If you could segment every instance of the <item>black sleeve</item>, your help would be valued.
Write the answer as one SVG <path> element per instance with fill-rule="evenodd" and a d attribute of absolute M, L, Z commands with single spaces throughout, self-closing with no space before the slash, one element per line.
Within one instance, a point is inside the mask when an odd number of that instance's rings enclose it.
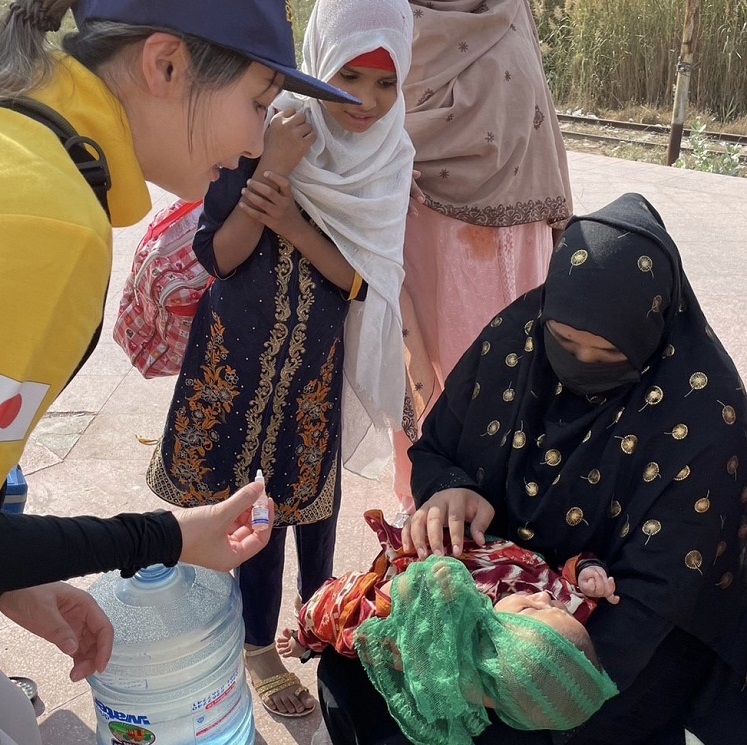
<path fill-rule="evenodd" d="M 479 337 L 465 353 L 446 381 L 444 390 L 424 422 L 422 436 L 408 451 L 412 464 L 411 487 L 415 503 L 418 508 L 435 493 L 447 488 L 466 488 L 482 493 L 477 484 L 459 465 L 458 450 L 463 430 L 463 424 L 472 395 L 482 341 Z"/>
<path fill-rule="evenodd" d="M 241 157 L 237 170 L 221 169 L 219 179 L 211 184 L 205 198 L 197 232 L 194 239 L 193 248 L 199 261 L 212 276 L 220 276 L 216 266 L 213 244 L 214 236 L 237 205 L 247 181 L 253 174 L 259 161 Z"/>
<path fill-rule="evenodd" d="M 157 563 L 173 566 L 177 563 L 182 549 L 181 529 L 173 513 L 160 511 L 143 514 L 123 514 L 107 519 L 92 517 L 58 517 L 0 513 L 0 592 L 23 588 L 95 573 L 121 569 L 123 576 L 131 576 L 141 568 Z"/>

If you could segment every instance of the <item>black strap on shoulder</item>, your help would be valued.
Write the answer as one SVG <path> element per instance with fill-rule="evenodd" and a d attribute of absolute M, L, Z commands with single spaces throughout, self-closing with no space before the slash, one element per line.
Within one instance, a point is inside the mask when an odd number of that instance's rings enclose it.
<path fill-rule="evenodd" d="M 80 135 L 66 119 L 53 109 L 35 100 L 25 97 L 19 97 L 11 99 L 0 99 L 0 106 L 24 115 L 46 126 L 58 137 L 73 161 L 93 191 L 110 220 L 107 193 L 111 186 L 111 179 L 107 161 L 102 149 L 94 140 Z"/>

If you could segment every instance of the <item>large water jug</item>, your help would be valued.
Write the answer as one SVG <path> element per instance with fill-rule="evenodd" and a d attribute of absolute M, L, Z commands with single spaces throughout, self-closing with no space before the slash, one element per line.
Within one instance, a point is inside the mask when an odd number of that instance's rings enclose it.
<path fill-rule="evenodd" d="M 116 571 L 104 575 L 88 590 L 110 618 L 115 630 L 113 654 L 105 672 L 88 677 L 97 713 L 97 745 L 254 745 L 255 733 L 252 706 L 243 665 L 244 630 L 240 594 L 232 575 L 183 564 L 170 568 L 156 565 L 143 569 L 130 579 L 123 579 Z"/>

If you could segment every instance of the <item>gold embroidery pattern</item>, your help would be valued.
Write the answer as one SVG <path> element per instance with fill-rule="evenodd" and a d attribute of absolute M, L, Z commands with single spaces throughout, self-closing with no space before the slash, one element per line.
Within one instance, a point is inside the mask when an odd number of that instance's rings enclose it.
<path fill-rule="evenodd" d="M 661 531 L 662 527 L 661 522 L 655 519 L 651 519 L 646 521 L 642 527 L 642 531 L 647 537 L 644 545 L 647 545 L 650 539 Z"/>
<path fill-rule="evenodd" d="M 634 453 L 637 446 L 638 440 L 637 436 L 631 434 L 620 438 L 620 445 L 622 452 L 628 455 L 632 455 Z"/>
<path fill-rule="evenodd" d="M 569 509 L 566 515 L 566 521 L 569 526 L 574 527 L 578 525 L 583 522 L 588 525 L 587 521 L 584 518 L 584 514 L 582 509 L 578 507 L 574 507 Z"/>
<path fill-rule="evenodd" d="M 682 481 L 686 479 L 690 475 L 691 471 L 690 467 L 686 465 L 678 473 L 674 478 L 675 481 Z"/>
<path fill-rule="evenodd" d="M 643 478 L 646 483 L 651 482 L 655 479 L 660 475 L 660 470 L 658 464 L 654 462 L 650 462 L 646 467 L 644 471 Z"/>
<path fill-rule="evenodd" d="M 273 381 L 280 351 L 289 333 L 287 322 L 291 315 L 288 291 L 293 268 L 291 257 L 293 249 L 286 241 L 280 238 L 276 270 L 278 287 L 275 298 L 275 323 L 269 338 L 264 344 L 265 349 L 260 356 L 260 375 L 255 395 L 250 404 L 246 413 L 247 431 L 246 438 L 240 455 L 234 469 L 236 483 L 241 484 L 251 481 L 255 475 L 251 471 L 251 464 L 260 446 L 260 438 L 262 434 L 262 416 L 270 401 L 273 391 Z M 266 463 L 262 457 L 261 464 L 266 479 L 270 478 L 273 470 L 270 463 Z"/>
<path fill-rule="evenodd" d="M 338 464 L 336 458 L 331 466 L 330 471 L 325 483 L 316 500 L 311 504 L 298 512 L 297 520 L 297 524 L 309 524 L 329 518 L 332 514 L 334 502 L 334 493 L 337 478 Z"/>
<path fill-rule="evenodd" d="M 333 407 L 329 399 L 333 377 L 336 352 L 338 341 L 331 348 L 326 361 L 321 370 L 321 379 L 311 381 L 304 386 L 303 395 L 297 399 L 298 407 L 296 417 L 297 429 L 301 442 L 296 449 L 298 469 L 298 479 L 292 487 L 293 500 L 278 506 L 276 522 L 280 524 L 299 524 L 302 506 L 321 501 L 318 488 L 325 456 L 329 442 L 329 433 L 327 412 Z M 326 480 L 331 487 L 325 517 L 332 513 L 332 501 L 334 481 Z"/>
<path fill-rule="evenodd" d="M 216 493 L 204 483 L 203 477 L 211 470 L 204 465 L 205 454 L 211 450 L 219 438 L 214 430 L 233 407 L 233 400 L 239 395 L 238 380 L 235 369 L 222 363 L 229 350 L 223 345 L 225 328 L 217 314 L 212 312 L 213 323 L 210 327 L 210 338 L 205 351 L 205 363 L 200 366 L 203 378 L 187 380 L 186 384 L 194 391 L 176 413 L 174 425 L 175 430 L 174 449 L 169 476 L 172 489 L 166 485 L 166 498 L 174 502 L 174 490 L 181 487 L 181 496 L 175 503 L 185 506 L 194 506 L 222 501 L 231 494 L 230 486 Z M 153 474 L 159 486 L 164 487 L 164 481 Z"/>
<path fill-rule="evenodd" d="M 700 567 L 702 566 L 703 560 L 702 554 L 696 550 L 692 550 L 686 554 L 685 559 L 685 563 L 688 568 L 695 570 L 702 574 Z"/>

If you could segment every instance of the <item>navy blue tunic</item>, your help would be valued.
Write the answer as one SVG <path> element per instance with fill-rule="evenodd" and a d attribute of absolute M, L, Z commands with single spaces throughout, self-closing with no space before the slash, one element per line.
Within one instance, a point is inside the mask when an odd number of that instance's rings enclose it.
<path fill-rule="evenodd" d="M 324 277 L 290 244 L 266 227 L 252 255 L 228 278 L 216 280 L 201 300 L 193 323 L 188 350 L 178 379 L 162 439 L 149 469 L 148 484 L 162 498 L 177 505 L 190 506 L 220 501 L 254 477 L 258 468 L 264 470 L 268 493 L 276 502 L 276 525 L 307 524 L 323 520 L 332 514 L 339 463 L 341 424 L 340 400 L 343 370 L 343 332 L 348 303 L 341 290 Z M 236 206 L 242 189 L 258 163 L 243 158 L 236 171 L 224 171 L 208 192 L 193 249 L 210 274 L 218 276 L 212 238 Z"/>

